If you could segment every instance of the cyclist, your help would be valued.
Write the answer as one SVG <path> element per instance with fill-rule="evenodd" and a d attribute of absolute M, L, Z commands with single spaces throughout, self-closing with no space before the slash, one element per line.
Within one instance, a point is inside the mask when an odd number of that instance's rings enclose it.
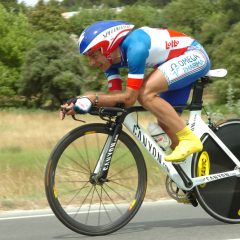
<path fill-rule="evenodd" d="M 108 88 L 110 93 L 106 94 L 98 93 L 87 93 L 82 97 L 74 99 L 65 104 L 67 111 L 61 111 L 61 118 L 63 119 L 65 114 L 70 115 L 76 112 L 85 113 L 91 109 L 92 105 L 103 106 L 115 106 L 121 102 L 126 106 L 132 106 L 137 100 L 146 109 L 153 113 L 156 117 L 159 124 L 172 140 L 172 153 L 166 156 L 165 160 L 174 162 L 183 161 L 188 155 L 202 150 L 202 144 L 198 137 L 192 132 L 172 106 L 178 104 L 185 104 L 189 96 L 192 84 L 200 77 L 205 75 L 210 70 L 210 61 L 206 52 L 199 42 L 183 33 L 168 29 L 142 27 L 134 30 L 134 25 L 124 21 L 110 20 L 95 22 L 83 31 L 79 39 L 79 45 L 80 53 L 86 56 L 92 66 L 99 68 L 104 71 L 108 81 Z M 126 82 L 126 89 L 122 90 L 122 81 L 119 72 L 119 68 L 128 68 L 128 74 Z M 146 74 L 146 68 L 153 68 L 149 75 Z"/>

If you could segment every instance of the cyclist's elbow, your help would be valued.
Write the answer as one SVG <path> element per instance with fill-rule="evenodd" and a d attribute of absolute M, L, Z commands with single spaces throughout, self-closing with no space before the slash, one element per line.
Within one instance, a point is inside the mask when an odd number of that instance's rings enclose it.
<path fill-rule="evenodd" d="M 125 98 L 125 101 L 124 102 L 126 107 L 131 107 L 129 106 L 135 105 L 133 104 L 137 101 L 134 99 L 133 100 L 130 96 L 130 98 Z"/>
<path fill-rule="evenodd" d="M 125 107 L 126 106 L 128 107 L 134 105 L 138 97 L 138 91 L 132 90 L 127 89 L 124 95 L 125 95 L 124 100 Z"/>

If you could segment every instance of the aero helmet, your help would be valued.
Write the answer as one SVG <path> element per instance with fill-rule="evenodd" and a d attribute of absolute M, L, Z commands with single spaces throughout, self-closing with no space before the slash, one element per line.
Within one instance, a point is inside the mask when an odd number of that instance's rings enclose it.
<path fill-rule="evenodd" d="M 101 49 L 102 53 L 105 57 L 109 58 L 111 53 L 114 51 L 121 42 L 126 35 L 135 27 L 131 24 L 127 22 L 115 20 L 107 20 L 105 21 L 99 21 L 94 23 L 85 29 L 80 36 L 79 41 L 79 47 L 80 53 L 86 55 L 90 54 L 98 49 Z"/>

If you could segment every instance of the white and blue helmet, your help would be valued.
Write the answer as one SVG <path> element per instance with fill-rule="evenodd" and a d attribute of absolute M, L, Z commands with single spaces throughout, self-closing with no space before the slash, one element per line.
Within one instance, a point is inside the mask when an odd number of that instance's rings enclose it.
<path fill-rule="evenodd" d="M 98 49 L 101 49 L 102 54 L 108 58 L 111 53 L 116 49 L 123 39 L 134 27 L 135 26 L 127 22 L 118 20 L 105 20 L 107 21 L 102 21 L 96 22 L 91 25 L 84 30 L 80 36 L 79 41 L 79 49 L 81 54 L 86 55 L 90 54 Z"/>

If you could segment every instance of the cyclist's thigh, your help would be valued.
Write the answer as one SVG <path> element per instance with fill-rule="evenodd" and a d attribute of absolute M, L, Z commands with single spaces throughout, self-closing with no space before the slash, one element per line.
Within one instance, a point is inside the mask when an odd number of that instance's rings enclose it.
<path fill-rule="evenodd" d="M 160 93 L 160 97 L 169 103 L 173 106 L 181 105 L 185 105 L 186 104 L 189 97 L 192 86 L 192 84 L 190 84 L 185 87 L 175 90 L 164 92 L 165 93 Z"/>
<path fill-rule="evenodd" d="M 182 88 L 190 85 L 199 78 L 203 76 L 209 71 L 210 67 L 210 62 L 208 57 L 204 49 L 200 47 L 190 47 L 190 49 L 180 56 L 172 59 L 160 65 L 158 69 L 163 73 L 168 83 L 169 90 L 174 90 Z"/>

